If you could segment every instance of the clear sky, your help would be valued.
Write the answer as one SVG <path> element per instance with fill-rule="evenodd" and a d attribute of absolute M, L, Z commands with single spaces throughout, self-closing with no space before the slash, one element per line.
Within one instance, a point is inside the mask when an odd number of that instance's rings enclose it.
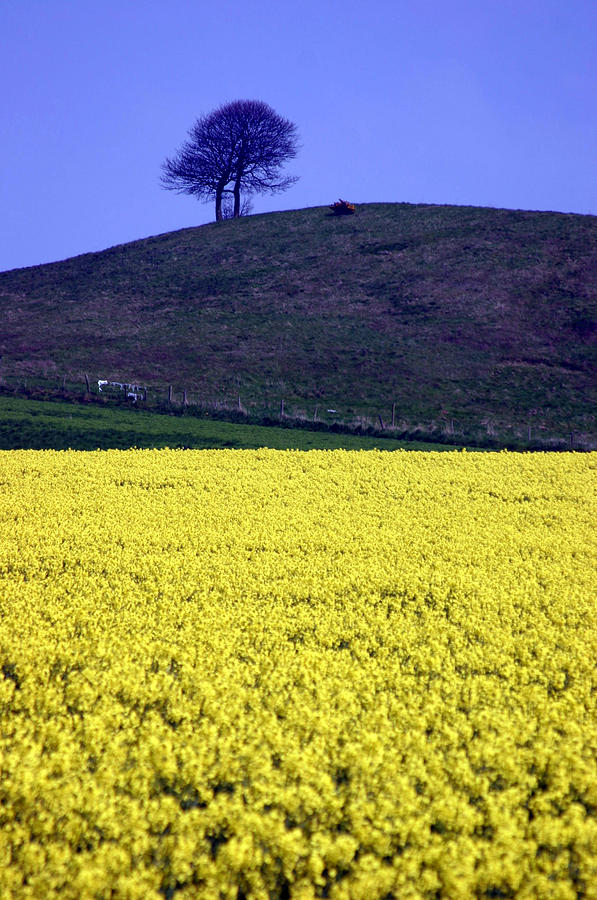
<path fill-rule="evenodd" d="M 283 195 L 254 198 L 253 212 L 324 205 L 340 197 L 356 202 L 400 201 L 547 210 L 597 214 L 597 0 L 173 0 L 2 0 L 0 7 L 0 76 L 2 87 L 0 147 L 0 270 L 52 261 L 212 220 L 213 206 L 163 189 L 159 183 L 161 161 L 179 148 L 195 118 L 233 99 L 259 99 L 297 124 L 302 150 L 286 169 L 301 179 Z"/>

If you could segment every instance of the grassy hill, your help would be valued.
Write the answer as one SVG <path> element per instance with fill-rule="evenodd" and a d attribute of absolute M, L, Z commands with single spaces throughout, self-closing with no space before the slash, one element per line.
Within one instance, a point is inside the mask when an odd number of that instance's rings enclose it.
<path fill-rule="evenodd" d="M 9 387 L 27 380 L 39 386 L 101 378 L 145 384 L 156 392 L 187 390 L 190 402 L 242 403 L 246 410 L 264 413 L 278 411 L 282 399 L 291 414 L 357 420 L 361 416 L 390 418 L 393 403 L 397 428 L 421 424 L 462 433 L 478 428 L 505 438 L 515 434 L 565 438 L 572 432 L 588 445 L 597 438 L 597 217 L 481 208 L 398 204 L 365 204 L 350 217 L 334 217 L 326 207 L 265 214 L 173 232 L 56 263 L 0 273 L 0 380 Z"/>

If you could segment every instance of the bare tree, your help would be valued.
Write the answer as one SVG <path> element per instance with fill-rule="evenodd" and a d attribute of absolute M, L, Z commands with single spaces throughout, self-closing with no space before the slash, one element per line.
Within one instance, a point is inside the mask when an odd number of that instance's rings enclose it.
<path fill-rule="evenodd" d="M 295 157 L 298 151 L 296 125 L 280 116 L 263 101 L 239 100 L 221 106 L 209 114 L 198 119 L 189 131 L 189 138 L 173 158 L 167 158 L 163 164 L 162 185 L 167 189 L 196 196 L 203 200 L 215 200 L 216 221 L 223 219 L 222 206 L 224 194 L 231 194 L 233 198 L 232 216 L 237 217 L 242 214 L 241 191 L 247 196 L 258 193 L 276 193 L 285 190 L 298 180 L 295 176 L 282 177 L 280 170 L 286 161 Z"/>

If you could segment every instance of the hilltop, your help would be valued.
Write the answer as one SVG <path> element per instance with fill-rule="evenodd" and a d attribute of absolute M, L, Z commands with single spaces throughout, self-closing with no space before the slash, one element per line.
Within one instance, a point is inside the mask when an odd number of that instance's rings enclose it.
<path fill-rule="evenodd" d="M 526 433 L 595 435 L 597 336 L 597 216 L 460 207 L 400 204 L 363 204 L 353 216 L 335 217 L 324 207 L 251 216 L 168 233 L 59 262 L 0 273 L 0 375 L 7 386 L 27 379 L 39 385 L 98 378 L 141 383 L 161 392 L 170 386 L 202 401 L 236 402 L 238 396 L 246 409 L 278 410 L 281 402 L 309 417 L 333 407 L 342 418 L 389 415 L 394 403 L 396 423 L 444 423 L 447 428 L 484 427 L 490 433 Z"/>

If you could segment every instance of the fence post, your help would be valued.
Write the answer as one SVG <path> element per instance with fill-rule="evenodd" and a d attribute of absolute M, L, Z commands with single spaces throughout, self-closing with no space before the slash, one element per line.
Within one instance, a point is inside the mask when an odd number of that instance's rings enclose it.
<path fill-rule="evenodd" d="M 173 390 L 172 385 L 169 386 L 168 397 L 168 401 L 171 405 L 172 401 L 172 396 Z"/>

